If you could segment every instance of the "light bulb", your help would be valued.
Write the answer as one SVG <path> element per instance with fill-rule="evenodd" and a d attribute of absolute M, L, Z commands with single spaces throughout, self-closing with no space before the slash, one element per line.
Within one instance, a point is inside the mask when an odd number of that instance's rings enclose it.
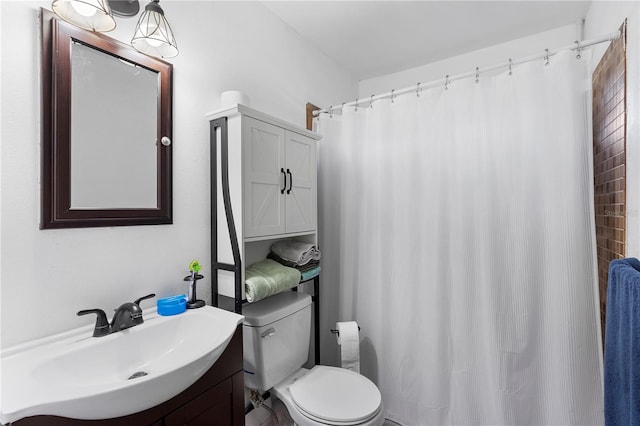
<path fill-rule="evenodd" d="M 161 45 L 162 43 L 162 41 L 154 38 L 147 38 L 147 42 L 150 46 L 157 47 Z"/>
<path fill-rule="evenodd" d="M 161 27 L 157 24 L 158 20 L 157 18 L 150 20 L 149 24 L 148 24 L 143 32 L 145 35 L 147 44 L 154 47 L 157 47 L 163 44 L 167 38 L 166 34 L 164 32 Z"/>

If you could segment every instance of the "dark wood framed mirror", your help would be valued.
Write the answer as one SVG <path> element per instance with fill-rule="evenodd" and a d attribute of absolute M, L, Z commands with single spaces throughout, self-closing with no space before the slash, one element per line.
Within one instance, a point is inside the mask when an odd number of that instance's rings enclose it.
<path fill-rule="evenodd" d="M 172 224 L 172 64 L 140 53 L 129 46 L 102 34 L 84 30 L 57 19 L 52 12 L 42 8 L 41 19 L 42 43 L 42 100 L 41 229 L 162 224 Z"/>

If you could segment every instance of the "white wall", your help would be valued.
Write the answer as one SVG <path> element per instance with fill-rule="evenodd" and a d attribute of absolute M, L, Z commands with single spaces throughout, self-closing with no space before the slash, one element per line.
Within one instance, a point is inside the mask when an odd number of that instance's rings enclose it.
<path fill-rule="evenodd" d="M 219 107 L 219 94 L 226 90 L 240 90 L 249 95 L 253 107 L 302 126 L 305 122 L 305 103 L 309 101 L 319 105 L 328 105 L 330 100 L 356 96 L 358 86 L 352 77 L 304 41 L 278 18 L 258 2 L 161 1 L 177 39 L 181 54 L 170 61 L 174 64 L 174 201 L 174 225 L 58 230 L 39 230 L 40 133 L 39 50 L 39 7 L 50 8 L 50 2 L 4 1 L 0 3 L 1 34 L 1 254 L 1 346 L 7 346 L 93 322 L 93 318 L 75 316 L 79 309 L 97 307 L 110 311 L 122 303 L 151 292 L 163 296 L 185 292 L 186 286 L 182 279 L 192 258 L 208 266 L 210 257 L 209 194 L 209 129 L 204 114 Z M 110 36 L 126 42 L 131 38 L 136 18 L 118 19 L 118 27 Z M 209 301 L 210 269 L 204 266 L 205 280 L 199 284 L 199 296 Z"/>
<path fill-rule="evenodd" d="M 626 169 L 627 177 L 626 199 L 627 207 L 626 234 L 626 256 L 631 257 L 640 257 L 640 87 L 639 83 L 640 69 L 640 1 L 616 1 L 604 2 L 594 2 L 589 10 L 585 23 L 585 38 L 592 38 L 618 29 L 627 17 L 627 86 L 626 90 L 627 114 Z M 593 65 L 594 69 L 608 45 L 600 45 L 593 49 L 594 60 Z"/>

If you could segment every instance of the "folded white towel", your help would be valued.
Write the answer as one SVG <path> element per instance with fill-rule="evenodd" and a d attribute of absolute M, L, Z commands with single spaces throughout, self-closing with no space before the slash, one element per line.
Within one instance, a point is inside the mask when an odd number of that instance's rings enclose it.
<path fill-rule="evenodd" d="M 280 241 L 272 245 L 271 249 L 275 254 L 284 259 L 299 265 L 304 265 L 308 263 L 312 260 L 320 260 L 321 256 L 321 252 L 314 244 L 296 241 Z"/>

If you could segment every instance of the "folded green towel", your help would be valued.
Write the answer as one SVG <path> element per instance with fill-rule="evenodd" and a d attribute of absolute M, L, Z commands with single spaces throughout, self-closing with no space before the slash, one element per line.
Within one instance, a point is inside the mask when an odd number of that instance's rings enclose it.
<path fill-rule="evenodd" d="M 266 259 L 250 265 L 245 271 L 245 286 L 246 298 L 249 303 L 254 302 L 289 289 L 298 285 L 302 274 L 296 269 L 285 266 L 271 259 Z"/>

